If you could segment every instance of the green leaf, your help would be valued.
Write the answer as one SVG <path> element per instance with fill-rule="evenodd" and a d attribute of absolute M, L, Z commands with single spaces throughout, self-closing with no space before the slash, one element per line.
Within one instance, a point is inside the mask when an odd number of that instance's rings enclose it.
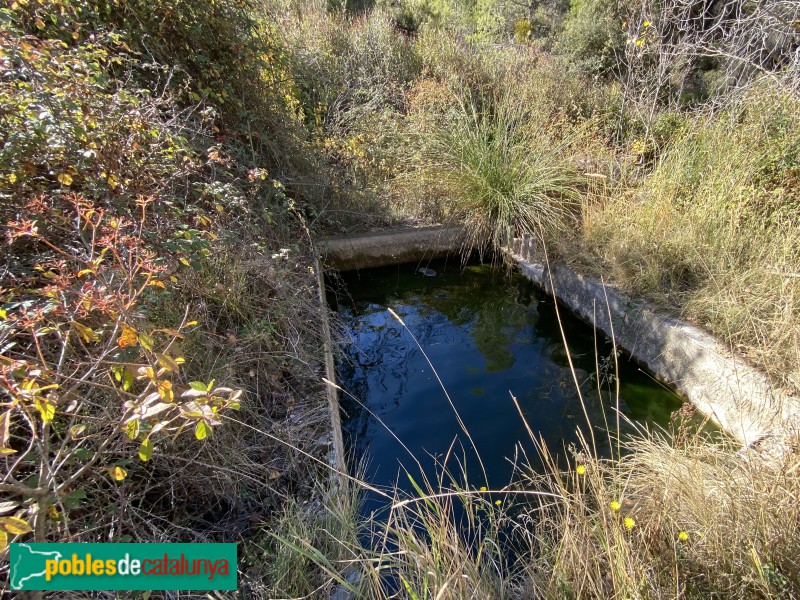
<path fill-rule="evenodd" d="M 153 454 L 153 446 L 151 441 L 147 437 L 140 445 L 138 453 L 141 460 L 145 462 L 151 459 Z"/>
<path fill-rule="evenodd" d="M 140 427 L 140 423 L 138 418 L 132 420 L 126 424 L 125 428 L 125 432 L 129 439 L 134 440 L 139 435 Z"/>
<path fill-rule="evenodd" d="M 180 367 L 176 361 L 166 354 L 157 354 L 156 356 L 159 364 L 170 372 L 177 373 Z"/>
<path fill-rule="evenodd" d="M 83 339 L 86 343 L 98 341 L 99 339 L 98 335 L 89 327 L 77 321 L 73 321 L 72 325 Z"/>
<path fill-rule="evenodd" d="M 134 382 L 134 374 L 130 371 L 126 369 L 123 375 L 123 391 L 129 391 L 132 386 Z"/>
<path fill-rule="evenodd" d="M 87 498 L 87 495 L 84 489 L 79 488 L 69 493 L 62 497 L 62 503 L 64 507 L 69 510 L 73 510 L 79 506 L 81 501 Z"/>
<path fill-rule="evenodd" d="M 152 336 L 143 333 L 139 333 L 138 336 L 140 344 L 148 351 L 152 351 L 154 343 Z"/>
<path fill-rule="evenodd" d="M 202 440 L 207 438 L 212 432 L 211 426 L 207 424 L 204 420 L 200 420 L 197 424 L 195 428 L 195 436 L 198 440 Z"/>
<path fill-rule="evenodd" d="M 90 459 L 93 455 L 91 451 L 86 448 L 79 448 L 74 451 L 75 456 L 77 456 L 81 460 L 86 460 Z"/>
<path fill-rule="evenodd" d="M 198 381 L 194 381 L 189 383 L 189 386 L 193 389 L 197 391 L 206 392 L 208 391 L 208 387 L 203 383 Z"/>
<path fill-rule="evenodd" d="M 204 415 L 203 411 L 200 405 L 197 402 L 191 401 L 184 404 L 180 406 L 181 413 L 184 417 L 191 418 L 202 418 Z"/>

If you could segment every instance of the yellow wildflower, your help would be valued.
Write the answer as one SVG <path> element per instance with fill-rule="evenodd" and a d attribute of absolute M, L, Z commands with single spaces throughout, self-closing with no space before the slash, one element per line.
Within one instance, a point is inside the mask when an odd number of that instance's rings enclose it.
<path fill-rule="evenodd" d="M 627 529 L 631 530 L 635 527 L 636 523 L 634 519 L 630 517 L 626 517 L 624 520 L 624 524 Z"/>
<path fill-rule="evenodd" d="M 651 22 L 647 21 L 646 20 L 643 24 L 644 27 L 649 27 L 651 26 Z"/>
<path fill-rule="evenodd" d="M 687 541 L 689 537 L 688 533 L 684 531 L 681 531 L 678 536 L 679 540 L 682 541 Z"/>
<path fill-rule="evenodd" d="M 481 486 L 480 489 L 481 492 L 483 492 L 487 491 L 487 487 L 485 486 Z"/>
<path fill-rule="evenodd" d="M 579 475 L 583 475 L 586 473 L 586 469 L 584 465 L 578 465 L 576 469 L 576 473 Z"/>
<path fill-rule="evenodd" d="M 617 511 L 619 510 L 621 506 L 620 502 L 616 501 L 612 501 L 609 506 L 613 511 Z"/>
<path fill-rule="evenodd" d="M 495 503 L 498 507 L 499 506 L 502 504 L 502 501 L 500 500 L 496 500 Z"/>
<path fill-rule="evenodd" d="M 647 145 L 644 141 L 640 140 L 634 140 L 631 145 L 631 153 L 635 155 L 644 155 L 647 151 Z"/>

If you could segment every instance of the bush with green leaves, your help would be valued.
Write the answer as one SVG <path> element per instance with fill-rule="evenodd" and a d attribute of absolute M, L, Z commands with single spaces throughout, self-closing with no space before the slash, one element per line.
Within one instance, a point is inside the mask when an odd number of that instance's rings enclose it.
<path fill-rule="evenodd" d="M 287 494 L 310 495 L 317 463 L 296 460 L 297 446 L 313 459 L 327 451 L 307 442 L 320 436 L 328 413 L 319 378 L 316 278 L 304 214 L 315 214 L 314 201 L 324 196 L 325 171 L 307 140 L 295 87 L 274 31 L 255 2 L 133 2 L 106 4 L 74 0 L 31 0 L 0 9 L 0 212 L 5 239 L 0 257 L 3 267 L 0 309 L 0 459 L 3 463 L 0 545 L 15 539 L 90 541 L 224 541 L 246 534 L 251 518 L 269 520 Z"/>
<path fill-rule="evenodd" d="M 557 44 L 557 51 L 569 57 L 572 63 L 580 70 L 588 73 L 606 75 L 619 71 L 623 67 L 620 58 L 624 55 L 627 36 L 625 32 L 625 13 L 617 0 L 572 0 L 569 11 Z"/>

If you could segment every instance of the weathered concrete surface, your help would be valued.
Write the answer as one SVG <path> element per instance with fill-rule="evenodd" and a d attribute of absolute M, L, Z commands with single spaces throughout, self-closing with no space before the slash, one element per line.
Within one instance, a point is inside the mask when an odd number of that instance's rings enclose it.
<path fill-rule="evenodd" d="M 327 266 L 342 271 L 376 267 L 438 258 L 461 251 L 463 238 L 461 227 L 424 227 L 418 228 L 371 233 L 353 237 L 332 238 L 320 243 L 320 251 Z"/>
<path fill-rule="evenodd" d="M 664 382 L 673 387 L 701 411 L 710 417 L 725 431 L 746 446 L 762 441 L 772 440 L 773 444 L 782 444 L 792 432 L 800 431 L 800 400 L 787 396 L 773 386 L 765 375 L 731 352 L 713 337 L 696 326 L 655 312 L 642 301 L 635 301 L 614 287 L 585 278 L 564 266 L 556 265 L 549 268 L 531 257 L 531 244 L 526 240 L 516 240 L 510 253 L 524 275 L 557 298 L 574 312 L 616 340 L 617 344 Z"/>
<path fill-rule="evenodd" d="M 326 392 L 328 397 L 333 449 L 332 465 L 338 472 L 340 485 L 344 490 L 347 485 L 347 468 L 344 449 L 340 407 L 336 388 L 330 385 L 326 385 Z M 319 264 L 319 260 L 315 259 L 315 267 L 318 283 L 318 295 L 324 340 L 323 345 L 324 364 L 326 378 L 332 382 L 336 382 L 336 373 L 333 354 L 333 345 L 331 337 L 329 317 L 329 310 L 325 294 L 324 276 Z"/>

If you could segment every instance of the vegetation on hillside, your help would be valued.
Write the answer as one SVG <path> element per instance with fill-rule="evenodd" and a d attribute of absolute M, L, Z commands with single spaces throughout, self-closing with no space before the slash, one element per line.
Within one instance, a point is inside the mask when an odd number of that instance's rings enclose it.
<path fill-rule="evenodd" d="M 280 519 L 289 505 L 313 513 L 303 502 L 316 495 L 329 448 L 316 442 L 329 425 L 322 390 L 317 285 L 309 228 L 325 195 L 324 157 L 311 146 L 282 45 L 258 2 L 96 2 L 35 0 L 12 3 L 0 11 L 0 210 L 5 231 L 0 320 L 1 373 L 0 449 L 3 465 L 0 547 L 15 539 L 62 541 L 249 541 L 241 553 L 242 587 L 266 598 L 275 594 L 261 555 L 274 544 L 260 532 L 262 523 Z"/>
<path fill-rule="evenodd" d="M 374 3 L 307 0 L 16 0 L 0 7 L 0 221 L 5 231 L 0 288 L 0 448 L 3 466 L 0 540 L 139 541 L 240 541 L 241 588 L 257 598 L 325 596 L 349 565 L 359 565 L 366 596 L 443 597 L 791 597 L 798 593 L 797 454 L 776 463 L 755 455 L 742 462 L 728 449 L 685 439 L 669 444 L 653 436 L 632 443 L 636 452 L 613 464 L 595 459 L 589 445 L 576 453 L 572 470 L 521 480 L 518 496 L 538 498 L 521 514 L 454 474 L 418 491 L 448 495 L 424 502 L 399 499 L 394 521 L 375 525 L 387 536 L 386 554 L 376 556 L 359 547 L 353 495 L 331 487 L 324 438 L 328 415 L 322 388 L 314 241 L 319 234 L 406 222 L 464 222 L 477 245 L 490 249 L 514 234 L 531 233 L 547 243 L 550 255 L 606 277 L 707 328 L 753 360 L 788 390 L 800 391 L 800 132 L 800 7 L 795 0 L 688 3 L 669 0 L 406 0 Z M 522 545 L 515 563 L 494 544 L 501 529 Z M 454 504 L 467 506 L 469 536 L 460 536 L 453 517 Z"/>

